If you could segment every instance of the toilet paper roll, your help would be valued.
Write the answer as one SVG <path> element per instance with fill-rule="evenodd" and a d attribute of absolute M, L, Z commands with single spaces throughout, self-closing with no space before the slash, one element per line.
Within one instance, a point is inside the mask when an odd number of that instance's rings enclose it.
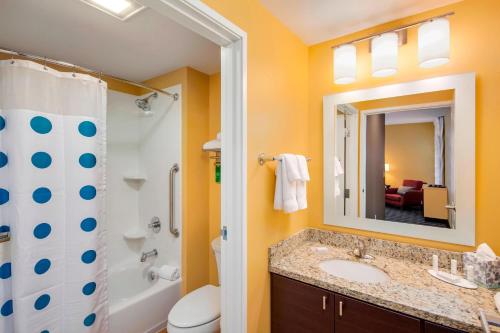
<path fill-rule="evenodd" d="M 179 268 L 178 268 L 174 266 L 164 265 L 160 267 L 156 267 L 152 268 L 152 271 L 160 278 L 171 281 L 174 281 L 180 278 L 180 275 Z"/>

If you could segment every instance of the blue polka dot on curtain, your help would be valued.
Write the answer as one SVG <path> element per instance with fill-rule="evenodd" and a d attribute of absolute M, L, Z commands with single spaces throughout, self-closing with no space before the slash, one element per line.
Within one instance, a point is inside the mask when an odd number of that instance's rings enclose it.
<path fill-rule="evenodd" d="M 86 218 L 81 222 L 80 226 L 82 230 L 86 232 L 90 232 L 94 230 L 96 228 L 97 224 L 97 223 L 96 219 L 92 218 Z"/>
<path fill-rule="evenodd" d="M 95 198 L 97 192 L 95 187 L 90 185 L 89 185 L 82 187 L 80 190 L 80 197 L 85 200 L 91 200 Z"/>
<path fill-rule="evenodd" d="M 80 123 L 78 127 L 78 130 L 80 134 L 86 137 L 92 137 L 96 135 L 97 130 L 96 125 L 92 122 L 88 121 L 84 121 Z"/>
<path fill-rule="evenodd" d="M 51 191 L 47 188 L 45 187 L 41 187 L 39 188 L 38 188 L 33 192 L 32 197 L 35 202 L 39 204 L 44 204 L 51 200 L 52 195 Z"/>
<path fill-rule="evenodd" d="M 96 317 L 97 316 L 93 313 L 92 313 L 85 318 L 83 322 L 84 326 L 88 327 L 93 325 L 95 321 Z"/>
<path fill-rule="evenodd" d="M 31 119 L 30 124 L 30 125 L 33 130 L 34 131 L 39 134 L 45 134 L 49 133 L 52 129 L 52 124 L 50 120 L 44 117 L 40 116 L 36 116 Z"/>
<path fill-rule="evenodd" d="M 95 167 L 97 160 L 94 154 L 88 153 L 84 153 L 86 154 L 82 154 L 79 159 L 79 164 L 84 168 L 91 168 Z"/>
<path fill-rule="evenodd" d="M 43 294 L 37 298 L 34 304 L 34 308 L 39 311 L 45 309 L 49 304 L 51 300 L 51 299 L 50 295 L 46 294 Z"/>
<path fill-rule="evenodd" d="M 51 157 L 48 153 L 44 152 L 37 152 L 32 155 L 31 161 L 33 165 L 37 168 L 44 169 L 50 166 L 52 162 L 52 158 Z"/>
<path fill-rule="evenodd" d="M 41 223 L 37 225 L 36 225 L 33 231 L 33 234 L 35 238 L 39 239 L 43 239 L 49 236 L 51 232 L 52 228 L 49 223 Z"/>
<path fill-rule="evenodd" d="M 50 260 L 45 258 L 40 260 L 35 264 L 34 269 L 35 273 L 39 275 L 45 274 L 50 268 L 51 266 L 51 262 Z"/>
<path fill-rule="evenodd" d="M 8 161 L 8 158 L 6 154 L 2 152 L 0 152 L 0 168 L 1 168 L 7 165 Z"/>

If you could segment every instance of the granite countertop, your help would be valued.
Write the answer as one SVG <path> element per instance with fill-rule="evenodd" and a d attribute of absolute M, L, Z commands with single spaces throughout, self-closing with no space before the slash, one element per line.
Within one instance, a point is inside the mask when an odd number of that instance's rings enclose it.
<path fill-rule="evenodd" d="M 498 315 L 493 299 L 495 292 L 481 287 L 475 290 L 461 288 L 439 280 L 428 274 L 429 264 L 423 262 L 426 255 L 436 252 L 442 257 L 457 257 L 460 253 L 418 247 L 400 243 L 376 240 L 373 251 L 368 251 L 375 259 L 358 259 L 348 253 L 352 248 L 345 245 L 357 238 L 368 239 L 351 235 L 343 237 L 339 233 L 312 229 L 308 229 L 270 248 L 269 267 L 270 272 L 284 276 L 403 313 L 468 332 L 483 332 L 478 317 L 478 312 L 481 307 L 485 312 Z M 375 266 L 386 272 L 392 278 L 387 282 L 372 284 L 357 283 L 330 275 L 318 268 L 319 263 L 331 259 L 343 259 L 361 262 Z M 393 257 L 394 250 L 402 247 L 407 250 L 403 256 L 400 251 Z M 326 247 L 326 251 L 318 252 L 313 249 L 318 246 Z M 491 327 L 491 332 L 500 332 L 500 329 Z"/>

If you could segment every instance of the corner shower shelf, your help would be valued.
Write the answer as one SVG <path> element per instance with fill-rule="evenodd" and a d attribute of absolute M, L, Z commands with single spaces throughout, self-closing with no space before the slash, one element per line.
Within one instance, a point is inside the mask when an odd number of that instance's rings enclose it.
<path fill-rule="evenodd" d="M 123 235 L 125 239 L 130 240 L 138 240 L 145 239 L 147 234 L 145 230 L 141 228 L 137 227 L 133 227 L 125 232 L 124 233 Z"/>
<path fill-rule="evenodd" d="M 126 181 L 145 182 L 147 180 L 147 176 L 144 174 L 133 174 L 129 175 L 124 175 L 123 178 Z"/>

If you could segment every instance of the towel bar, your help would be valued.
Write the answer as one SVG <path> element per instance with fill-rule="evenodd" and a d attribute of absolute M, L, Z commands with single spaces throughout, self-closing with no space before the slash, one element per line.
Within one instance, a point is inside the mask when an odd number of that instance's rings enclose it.
<path fill-rule="evenodd" d="M 6 242 L 10 240 L 10 233 L 8 232 L 1 232 L 0 235 L 0 243 Z"/>
<path fill-rule="evenodd" d="M 262 153 L 261 152 L 258 156 L 258 161 L 259 165 L 263 166 L 266 162 L 275 161 L 281 160 L 280 159 L 280 158 L 276 156 L 267 156 L 266 154 Z M 306 160 L 309 161 L 312 159 L 310 157 L 306 157 Z"/>

